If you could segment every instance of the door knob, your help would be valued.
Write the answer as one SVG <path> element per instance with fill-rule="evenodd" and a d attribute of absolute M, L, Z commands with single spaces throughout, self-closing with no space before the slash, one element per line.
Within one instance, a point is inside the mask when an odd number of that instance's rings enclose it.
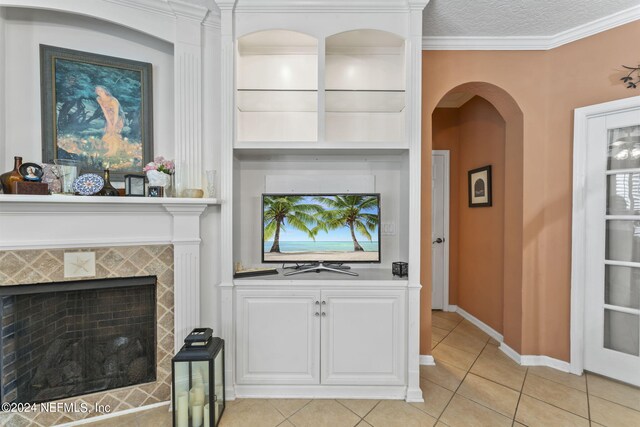
<path fill-rule="evenodd" d="M 438 244 L 443 243 L 445 240 L 442 238 L 437 238 L 436 240 L 432 242 L 433 244 L 437 243 Z"/>

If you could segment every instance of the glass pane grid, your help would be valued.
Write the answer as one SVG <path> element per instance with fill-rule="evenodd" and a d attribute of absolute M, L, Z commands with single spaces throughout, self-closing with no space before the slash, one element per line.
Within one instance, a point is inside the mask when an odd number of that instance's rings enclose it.
<path fill-rule="evenodd" d="M 608 308 L 615 309 L 616 307 L 623 307 L 629 309 L 640 309 L 640 268 L 606 265 L 605 271 L 604 301 Z"/>
<path fill-rule="evenodd" d="M 608 349 L 636 356 L 640 356 L 640 317 L 639 315 L 620 312 L 609 309 L 605 309 L 604 318 L 604 323 L 603 346 Z"/>
<path fill-rule="evenodd" d="M 607 185 L 607 215 L 640 215 L 640 172 L 633 173 L 629 172 L 624 173 L 611 174 L 606 177 Z"/>
<path fill-rule="evenodd" d="M 636 263 L 640 263 L 640 220 L 606 220 L 606 227 L 605 250 L 605 259 L 609 261 L 618 261 Z"/>
<path fill-rule="evenodd" d="M 611 129 L 608 132 L 607 169 L 612 170 L 625 169 L 640 168 L 640 126 L 631 126 L 623 128 Z"/>

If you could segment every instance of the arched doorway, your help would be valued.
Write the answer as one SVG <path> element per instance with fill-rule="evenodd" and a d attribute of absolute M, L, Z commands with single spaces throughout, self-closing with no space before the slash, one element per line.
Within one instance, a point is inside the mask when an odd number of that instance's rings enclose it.
<path fill-rule="evenodd" d="M 519 352 L 521 344 L 522 324 L 523 160 L 523 114 L 513 97 L 501 88 L 487 82 L 469 82 L 457 86 L 441 96 L 435 108 L 424 112 L 423 155 L 423 231 L 422 256 L 423 312 L 421 354 L 429 354 L 431 347 L 431 331 L 426 331 L 426 324 L 431 329 L 432 321 L 424 318 L 431 315 L 431 286 L 424 286 L 431 281 L 431 258 L 432 254 L 431 157 L 432 150 L 446 146 L 439 138 L 451 141 L 457 139 L 458 158 L 452 153 L 452 164 L 458 161 L 455 181 L 451 185 L 451 207 L 459 211 L 464 208 L 464 228 L 460 228 L 460 217 L 450 219 L 452 252 L 463 250 L 466 261 L 464 265 L 456 264 L 455 254 L 451 253 L 452 262 L 450 272 L 452 281 L 469 280 L 478 272 L 481 279 L 468 286 L 457 286 L 453 282 L 449 292 L 453 301 L 469 308 L 470 313 L 502 335 L 505 344 Z M 498 192 L 498 198 L 491 208 L 485 210 L 469 208 L 467 201 L 468 191 L 467 174 L 470 169 L 494 162 L 497 167 L 493 168 L 494 179 L 493 190 Z M 500 280 L 484 289 L 481 280 Z M 483 141 L 483 132 L 490 132 L 492 141 Z M 482 260 L 489 261 L 488 270 Z M 474 250 L 480 255 L 473 259 Z M 461 299 L 459 292 L 467 292 Z M 442 130 L 444 134 L 435 135 Z"/>

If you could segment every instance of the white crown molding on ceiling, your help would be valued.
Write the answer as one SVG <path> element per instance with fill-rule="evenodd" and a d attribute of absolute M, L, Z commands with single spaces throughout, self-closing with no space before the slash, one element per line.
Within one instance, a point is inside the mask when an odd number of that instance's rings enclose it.
<path fill-rule="evenodd" d="M 640 5 L 633 7 L 567 30 L 552 36 L 522 36 L 500 37 L 453 37 L 427 36 L 423 37 L 423 50 L 549 50 L 593 35 L 640 19 Z"/>
<path fill-rule="evenodd" d="M 383 13 L 400 12 L 411 9 L 424 9 L 430 0 L 318 0 L 237 0 L 234 9 L 238 11 L 270 13 L 297 12 L 351 12 L 355 13 L 370 12 L 379 12 Z M 231 0 L 216 0 L 218 4 L 230 1 Z"/>

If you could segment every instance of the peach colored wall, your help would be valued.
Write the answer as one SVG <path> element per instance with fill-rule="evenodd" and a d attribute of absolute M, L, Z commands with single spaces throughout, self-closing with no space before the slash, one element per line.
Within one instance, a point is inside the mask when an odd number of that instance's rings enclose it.
<path fill-rule="evenodd" d="M 486 82 L 505 90 L 513 98 L 523 113 L 521 159 L 509 153 L 512 147 L 506 147 L 506 192 L 515 181 L 520 188 L 522 205 L 515 203 L 506 209 L 521 209 L 521 224 L 510 224 L 506 217 L 507 227 L 516 226 L 521 230 L 521 242 L 511 238 L 512 233 L 508 230 L 505 240 L 505 253 L 516 250 L 521 254 L 521 270 L 508 271 L 509 266 L 505 264 L 505 342 L 522 354 L 532 355 L 541 354 L 568 361 L 570 349 L 569 339 L 571 244 L 571 217 L 573 110 L 579 107 L 627 97 L 640 95 L 639 91 L 626 89 L 618 80 L 621 75 L 621 64 L 634 65 L 639 60 L 628 44 L 640 34 L 640 22 L 637 21 L 548 51 L 424 51 L 423 56 L 423 163 L 430 162 L 432 114 L 439 100 L 452 89 L 470 82 Z M 430 186 L 423 186 L 423 236 L 430 236 Z M 521 312 L 519 319 L 507 320 L 507 311 L 512 304 L 518 305 L 511 314 Z M 431 257 L 429 245 L 422 243 L 423 264 Z M 509 166 L 514 159 L 522 161 L 522 174 Z M 422 278 L 426 290 L 430 290 L 430 275 L 425 272 Z M 423 185 L 430 174 L 430 164 L 423 167 Z M 424 309 L 423 326 L 430 324 L 430 313 Z M 509 118 L 505 117 L 507 124 L 507 146 L 510 139 Z M 423 296 L 423 303 L 430 303 L 430 296 Z"/>
<path fill-rule="evenodd" d="M 504 244 L 504 172 L 505 150 L 505 122 L 494 107 L 483 98 L 475 97 L 460 108 L 459 124 L 460 128 L 460 151 L 458 196 L 459 200 L 459 274 L 458 305 L 471 314 L 501 333 L 503 316 L 503 266 Z M 492 164 L 492 207 L 470 208 L 468 204 L 468 170 Z"/>

